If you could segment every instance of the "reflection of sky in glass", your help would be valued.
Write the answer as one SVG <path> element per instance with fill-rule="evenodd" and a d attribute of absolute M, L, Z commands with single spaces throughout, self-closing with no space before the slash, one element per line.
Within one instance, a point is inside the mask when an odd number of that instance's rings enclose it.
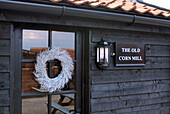
<path fill-rule="evenodd" d="M 25 30 L 27 29 L 23 30 L 23 49 L 30 50 L 31 47 L 48 47 L 48 31 L 36 30 Z"/>
<path fill-rule="evenodd" d="M 52 42 L 52 46 L 55 47 L 65 48 L 70 49 L 74 49 L 74 45 L 76 44 L 74 44 L 75 40 L 74 42 L 75 38 L 74 40 L 75 36 L 75 34 L 71 32 L 63 32 L 53 31 L 52 35 L 53 37 L 51 38 L 53 38 Z"/>
<path fill-rule="evenodd" d="M 32 30 L 24 29 L 23 32 L 23 49 L 30 50 L 30 48 L 35 47 L 48 47 L 48 31 L 38 30 Z M 74 49 L 75 35 L 75 33 L 67 32 L 63 32 L 53 31 L 52 36 L 52 46 L 55 47 L 65 48 L 70 49 Z"/>

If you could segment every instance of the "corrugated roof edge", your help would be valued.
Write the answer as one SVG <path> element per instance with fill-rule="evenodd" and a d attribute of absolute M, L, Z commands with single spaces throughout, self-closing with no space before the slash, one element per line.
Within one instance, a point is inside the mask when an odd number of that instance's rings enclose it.
<path fill-rule="evenodd" d="M 170 27 L 170 20 L 164 19 L 153 18 L 140 16 L 124 14 L 115 13 L 102 11 L 90 10 L 86 9 L 74 8 L 62 6 L 48 5 L 32 3 L 25 2 L 21 2 L 5 0 L 1 0 L 0 3 L 1 6 L 0 9 L 10 10 L 17 11 L 21 11 L 28 12 L 45 14 L 59 16 L 65 16 L 63 15 L 70 16 L 74 16 L 86 18 L 99 19 L 114 21 L 117 21 L 129 23 L 135 23 L 148 24 L 153 25 Z"/>

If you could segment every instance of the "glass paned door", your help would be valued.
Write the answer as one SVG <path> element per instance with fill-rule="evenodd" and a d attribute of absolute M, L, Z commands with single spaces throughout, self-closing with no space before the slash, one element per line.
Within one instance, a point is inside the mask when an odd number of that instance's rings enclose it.
<path fill-rule="evenodd" d="M 23 29 L 22 34 L 22 61 L 21 59 L 22 65 L 22 95 L 21 93 L 22 99 L 22 114 L 56 114 L 60 113 L 59 114 L 70 112 L 68 113 L 78 113 L 77 109 L 82 106 L 77 106 L 78 102 L 80 102 L 81 93 L 79 89 L 78 90 L 76 86 L 81 86 L 81 82 L 76 81 L 81 79 L 80 70 L 82 69 L 79 66 L 81 59 L 79 56 L 81 53 L 80 49 L 76 48 L 80 45 L 79 39 L 76 32 L 67 32 L 52 30 L 39 30 Z M 40 87 L 39 83 L 35 80 L 35 77 L 33 73 L 35 70 L 36 56 L 41 52 L 48 49 L 55 48 L 53 47 L 58 47 L 64 50 L 67 50 L 71 57 L 74 63 L 74 72 L 71 79 L 68 84 L 66 84 L 64 88 L 60 91 L 56 91 L 52 93 L 44 92 L 39 89 Z M 54 78 L 58 76 L 62 69 L 60 62 L 61 61 L 55 60 L 46 63 L 47 71 L 48 75 L 50 78 Z"/>

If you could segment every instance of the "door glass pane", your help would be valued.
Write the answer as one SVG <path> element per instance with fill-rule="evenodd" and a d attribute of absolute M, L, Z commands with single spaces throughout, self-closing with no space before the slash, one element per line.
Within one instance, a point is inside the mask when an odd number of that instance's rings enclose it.
<path fill-rule="evenodd" d="M 52 98 L 52 103 L 57 104 L 58 104 L 69 110 L 73 110 L 76 108 L 74 107 L 75 101 L 74 103 L 75 99 L 75 95 L 73 94 L 62 94 L 60 95 L 53 95 Z M 60 114 L 64 114 L 60 112 L 62 111 L 59 110 L 55 111 L 55 109 L 52 109 L 53 112 L 55 112 L 55 114 Z"/>
<path fill-rule="evenodd" d="M 56 60 L 55 59 L 52 63 L 52 69 L 51 67 L 52 73 L 51 78 L 55 78 L 56 77 L 61 73 L 62 69 L 62 67 L 60 61 Z M 67 84 L 65 84 L 65 87 L 61 90 L 71 90 L 75 89 L 75 67 L 74 69 L 73 68 L 72 80 L 71 78 Z M 75 66 L 74 64 L 74 68 Z"/>
<path fill-rule="evenodd" d="M 73 32 L 65 32 L 53 31 L 52 34 L 52 47 L 58 47 L 68 51 L 70 55 L 74 60 L 75 58 L 75 33 Z"/>
<path fill-rule="evenodd" d="M 48 47 L 48 31 L 42 30 L 32 30 L 24 29 L 23 32 L 23 41 L 22 45 L 23 43 L 22 47 L 23 47 L 22 49 L 23 57 L 21 58 L 26 59 L 36 59 L 37 54 L 44 50 L 46 50 Z"/>
<path fill-rule="evenodd" d="M 22 93 L 29 93 L 38 92 L 34 90 L 33 87 L 36 88 L 38 88 L 39 90 L 40 86 L 39 84 L 35 79 L 35 77 L 33 73 L 35 70 L 35 64 L 33 63 L 22 63 Z"/>
<path fill-rule="evenodd" d="M 33 96 L 35 97 L 26 97 L 22 98 L 22 114 L 47 114 L 48 110 L 47 106 L 46 102 L 47 104 L 47 96 L 35 96 L 37 97 Z"/>

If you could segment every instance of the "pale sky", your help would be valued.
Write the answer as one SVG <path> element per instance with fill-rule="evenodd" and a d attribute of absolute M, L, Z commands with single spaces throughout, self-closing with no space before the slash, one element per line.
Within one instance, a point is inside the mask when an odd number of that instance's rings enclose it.
<path fill-rule="evenodd" d="M 160 7 L 165 8 L 170 10 L 170 0 L 143 0 L 143 2 L 144 2 L 155 5 Z"/>
<path fill-rule="evenodd" d="M 40 30 L 28 30 L 24 29 L 23 32 L 23 41 L 22 45 L 23 49 L 30 50 L 30 48 L 35 47 L 48 47 L 48 31 Z M 61 48 L 74 49 L 75 47 L 75 33 L 73 32 L 65 32 L 53 31 L 52 34 L 52 47 L 57 47 Z"/>

